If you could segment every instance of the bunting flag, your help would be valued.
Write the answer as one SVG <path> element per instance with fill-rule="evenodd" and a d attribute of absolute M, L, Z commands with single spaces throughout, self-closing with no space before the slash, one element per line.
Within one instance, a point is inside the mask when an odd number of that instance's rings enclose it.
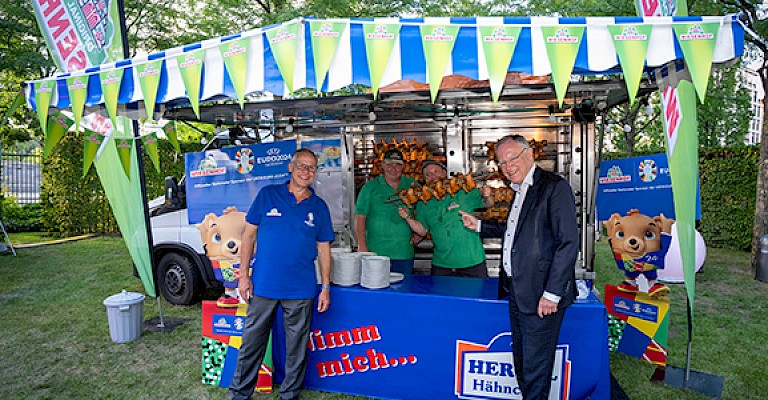
<path fill-rule="evenodd" d="M 3 115 L 0 119 L 0 128 L 5 126 L 7 122 L 10 118 L 16 111 L 20 105 L 24 103 L 24 96 L 23 92 L 18 92 L 14 99 Z"/>
<path fill-rule="evenodd" d="M 451 55 L 460 27 L 455 25 L 420 25 L 420 29 L 423 45 L 424 54 L 427 65 L 427 78 L 430 87 L 431 101 L 434 103 L 442 81 L 449 63 Z"/>
<path fill-rule="evenodd" d="M 366 57 L 374 100 L 376 102 L 380 84 L 390 58 L 394 45 L 398 38 L 401 24 L 363 24 Z"/>
<path fill-rule="evenodd" d="M 685 62 L 690 72 L 692 82 L 701 103 L 704 102 L 711 70 L 713 55 L 719 27 L 719 23 L 703 23 L 697 22 L 688 24 L 679 24 L 674 26 L 674 30 L 684 56 Z"/>
<path fill-rule="evenodd" d="M 88 89 L 88 76 L 77 76 L 73 77 L 67 78 L 67 86 L 74 116 L 75 131 L 80 132 L 80 122 L 82 118 Z"/>
<path fill-rule="evenodd" d="M 506 79 L 508 68 L 518 41 L 521 27 L 511 26 L 480 26 L 478 29 L 480 37 L 488 71 L 490 87 L 494 106 L 496 105 Z"/>
<path fill-rule="evenodd" d="M 634 104 L 635 99 L 643 73 L 644 69 L 649 40 L 652 29 L 652 25 L 608 25 L 608 29 L 611 35 L 616 52 L 619 58 L 630 101 L 630 106 Z"/>
<path fill-rule="evenodd" d="M 543 26 L 541 29 L 544 37 L 545 45 L 552 72 L 552 77 L 559 106 L 561 108 L 565 97 L 577 55 L 581 44 L 584 31 L 584 27 L 572 26 Z"/>
<path fill-rule="evenodd" d="M 309 24 L 310 31 L 316 83 L 318 92 L 320 91 L 337 49 L 342 35 L 346 29 L 348 24 L 345 22 L 334 22 L 318 20 L 311 20 Z"/>
<path fill-rule="evenodd" d="M 55 82 L 51 80 L 46 81 L 41 81 L 34 84 L 34 91 L 37 102 L 37 112 L 42 132 L 47 132 L 48 112 Z"/>
<path fill-rule="evenodd" d="M 172 120 L 167 123 L 163 128 L 164 133 L 176 151 L 177 153 L 181 154 L 182 152 L 180 148 L 180 144 L 177 137 L 176 130 L 176 123 Z"/>
<path fill-rule="evenodd" d="M 279 28 L 272 29 L 266 32 L 266 34 L 270 47 L 281 74 L 290 94 L 292 94 L 294 89 L 294 78 L 296 55 L 298 44 L 299 23 L 295 22 L 290 22 L 280 26 Z"/>
<path fill-rule="evenodd" d="M 237 98 L 239 104 L 242 110 L 244 106 L 245 89 L 248 67 L 248 51 L 250 43 L 250 37 L 244 37 L 239 39 L 226 42 L 219 45 L 219 49 L 226 68 L 227 73 L 233 85 Z"/>
<path fill-rule="evenodd" d="M 109 116 L 112 121 L 113 125 L 116 125 L 117 109 L 117 105 L 119 92 L 124 70 L 122 69 L 117 69 L 106 71 L 100 73 L 100 77 L 101 87 L 104 99 L 104 104 Z"/>
<path fill-rule="evenodd" d="M 83 177 L 86 176 L 93 162 L 96 158 L 97 154 L 103 143 L 105 143 L 107 138 L 101 133 L 88 130 L 85 130 L 83 157 Z"/>
<path fill-rule="evenodd" d="M 662 102 L 664 113 L 664 125 L 667 141 L 667 156 L 669 161 L 670 175 L 673 190 L 677 229 L 686 290 L 692 315 L 695 295 L 695 218 L 698 175 L 698 148 L 697 115 L 693 85 L 689 80 L 681 79 L 677 82 L 663 82 L 660 86 L 662 93 Z"/>
<path fill-rule="evenodd" d="M 68 131 L 74 122 L 74 121 L 60 111 L 55 114 L 50 116 L 49 119 L 45 136 L 43 153 L 43 157 L 46 158 L 51 154 L 52 150 L 61 139 Z"/>
<path fill-rule="evenodd" d="M 158 138 L 156 133 L 152 133 L 141 137 L 142 142 L 146 153 L 150 158 L 158 174 L 160 171 L 159 154 L 157 142 Z"/>
<path fill-rule="evenodd" d="M 133 145 L 133 139 L 120 138 L 116 138 L 114 140 L 120 162 L 126 177 L 130 178 L 131 170 L 130 172 L 131 164 L 131 153 Z"/>
<path fill-rule="evenodd" d="M 146 120 L 154 120 L 154 113 L 155 103 L 161 75 L 163 60 L 154 60 L 137 66 L 136 68 L 139 82 L 144 99 L 144 104 L 147 116 Z"/>
<path fill-rule="evenodd" d="M 186 92 L 192 108 L 197 118 L 200 119 L 199 108 L 201 80 L 203 65 L 203 60 L 205 52 L 201 50 L 185 53 L 176 57 L 178 67 Z"/>

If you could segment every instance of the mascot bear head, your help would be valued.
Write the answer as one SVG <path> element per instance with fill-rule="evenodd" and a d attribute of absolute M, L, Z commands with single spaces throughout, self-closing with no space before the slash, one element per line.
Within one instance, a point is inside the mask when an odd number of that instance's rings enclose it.
<path fill-rule="evenodd" d="M 226 260 L 239 261 L 239 252 L 241 245 L 241 239 L 246 227 L 245 212 L 238 212 L 236 207 L 227 207 L 221 216 L 217 216 L 213 213 L 209 213 L 200 224 L 196 225 L 200 232 L 206 254 L 211 260 Z"/>
<path fill-rule="evenodd" d="M 674 220 L 666 218 L 663 214 L 655 217 L 649 217 L 640 213 L 637 209 L 631 209 L 625 217 L 617 213 L 612 214 L 609 220 L 605 221 L 604 225 L 611 240 L 611 246 L 614 252 L 626 254 L 634 258 L 639 258 L 650 252 L 656 252 L 661 250 L 661 233 L 670 233 Z"/>

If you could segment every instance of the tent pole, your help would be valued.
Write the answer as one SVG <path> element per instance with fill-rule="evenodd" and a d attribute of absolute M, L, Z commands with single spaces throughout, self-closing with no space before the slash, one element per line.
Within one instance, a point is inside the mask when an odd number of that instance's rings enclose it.
<path fill-rule="evenodd" d="M 149 216 L 148 202 L 146 190 L 146 180 L 142 155 L 143 151 L 143 146 L 140 137 L 138 120 L 132 120 L 132 125 L 136 149 L 139 179 L 147 239 L 151 265 L 153 273 L 153 286 L 156 293 L 160 320 L 158 327 L 164 327 L 164 321 L 159 298 L 159 291 L 157 286 L 156 271 L 156 262 L 154 254 L 153 238 Z M 127 60 L 130 56 L 129 45 L 128 40 L 123 0 L 117 0 L 121 37 L 122 35 L 123 57 Z M 148 119 L 154 117 L 149 114 Z"/>

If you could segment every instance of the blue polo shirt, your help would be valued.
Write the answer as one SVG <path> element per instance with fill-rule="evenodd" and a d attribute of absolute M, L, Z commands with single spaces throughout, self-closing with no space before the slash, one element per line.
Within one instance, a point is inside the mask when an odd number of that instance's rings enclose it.
<path fill-rule="evenodd" d="M 254 287 L 253 294 L 272 299 L 312 299 L 318 294 L 314 260 L 317 256 L 317 242 L 330 242 L 334 240 L 334 233 L 328 206 L 310 187 L 311 196 L 297 204 L 295 196 L 288 190 L 287 184 L 265 186 L 258 194 L 246 216 L 246 221 L 258 227 L 257 233 L 255 261 L 251 278 Z"/>

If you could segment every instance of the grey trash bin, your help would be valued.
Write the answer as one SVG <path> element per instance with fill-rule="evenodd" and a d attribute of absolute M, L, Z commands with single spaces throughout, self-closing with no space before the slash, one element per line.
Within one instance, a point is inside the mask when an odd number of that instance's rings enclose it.
<path fill-rule="evenodd" d="M 113 295 L 104 300 L 103 303 L 106 306 L 111 338 L 115 343 L 125 343 L 137 339 L 140 335 L 142 330 L 143 312 L 143 303 L 145 296 L 139 293 L 123 291 L 121 293 Z"/>

